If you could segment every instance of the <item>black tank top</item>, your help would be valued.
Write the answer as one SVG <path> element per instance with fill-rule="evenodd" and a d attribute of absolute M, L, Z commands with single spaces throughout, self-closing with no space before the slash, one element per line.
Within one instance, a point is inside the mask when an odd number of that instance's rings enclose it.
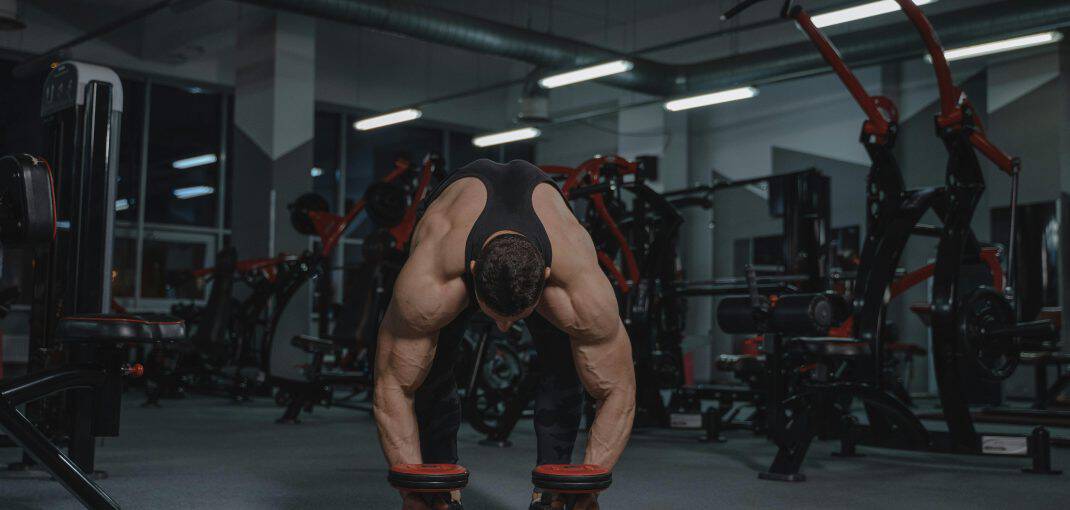
<path fill-rule="evenodd" d="M 420 208 L 420 216 L 441 193 L 457 180 L 468 177 L 478 178 L 486 187 L 487 199 L 484 209 L 474 224 L 467 238 L 465 250 L 465 276 L 472 261 L 477 259 L 487 239 L 496 232 L 506 230 L 515 231 L 530 240 L 541 253 L 548 268 L 552 261 L 551 245 L 543 225 L 535 213 L 532 203 L 532 193 L 537 184 L 548 183 L 560 191 L 550 176 L 534 165 L 526 161 L 516 160 L 503 164 L 484 159 L 479 159 L 461 168 L 452 174 L 427 196 Z"/>

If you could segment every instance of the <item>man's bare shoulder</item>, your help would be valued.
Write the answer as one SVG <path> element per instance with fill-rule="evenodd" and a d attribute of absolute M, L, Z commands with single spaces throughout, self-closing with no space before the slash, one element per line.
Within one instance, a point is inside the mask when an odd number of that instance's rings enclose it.
<path fill-rule="evenodd" d="M 486 202 L 486 190 L 477 179 L 463 178 L 452 184 L 437 197 L 428 208 L 414 231 L 410 261 L 417 260 L 422 264 L 431 263 L 426 269 L 433 269 L 449 276 L 458 276 L 464 272 L 464 253 L 467 237 Z"/>
<path fill-rule="evenodd" d="M 533 208 L 543 225 L 551 244 L 553 259 L 551 266 L 551 283 L 561 283 L 571 280 L 576 276 L 592 269 L 597 271 L 597 257 L 590 235 L 573 213 L 558 190 L 547 182 L 536 187 L 533 193 Z"/>

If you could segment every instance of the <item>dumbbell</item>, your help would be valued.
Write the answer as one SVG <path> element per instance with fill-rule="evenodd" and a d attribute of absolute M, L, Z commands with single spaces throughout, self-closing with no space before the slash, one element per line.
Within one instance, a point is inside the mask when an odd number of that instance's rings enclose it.
<path fill-rule="evenodd" d="M 458 491 L 466 487 L 469 477 L 468 469 L 454 464 L 404 464 L 392 466 L 389 471 L 388 481 L 394 488 L 410 493 L 414 493 L 423 499 L 429 508 L 434 508 L 436 504 L 447 503 L 449 510 L 463 510 L 461 504 L 452 497 L 451 491 Z"/>
<path fill-rule="evenodd" d="M 573 464 L 548 464 L 537 466 L 532 472 L 532 481 L 535 487 L 541 494 L 541 499 L 531 505 L 531 510 L 538 510 L 549 509 L 551 504 L 556 499 L 565 501 L 565 510 L 571 510 L 580 496 L 597 494 L 608 488 L 612 481 L 611 473 L 608 469 L 592 464 L 577 465 Z"/>

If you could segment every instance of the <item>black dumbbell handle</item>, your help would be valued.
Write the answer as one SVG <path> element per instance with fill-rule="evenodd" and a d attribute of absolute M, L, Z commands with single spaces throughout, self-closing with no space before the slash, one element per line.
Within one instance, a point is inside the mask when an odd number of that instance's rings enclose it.
<path fill-rule="evenodd" d="M 1053 322 L 1049 320 L 1039 320 L 1035 321 L 1025 322 L 1011 326 L 1000 328 L 995 328 L 988 331 L 986 336 L 1003 338 L 1010 337 L 1015 337 L 1023 339 L 1029 339 L 1044 340 L 1053 339 L 1058 337 L 1058 331 Z"/>

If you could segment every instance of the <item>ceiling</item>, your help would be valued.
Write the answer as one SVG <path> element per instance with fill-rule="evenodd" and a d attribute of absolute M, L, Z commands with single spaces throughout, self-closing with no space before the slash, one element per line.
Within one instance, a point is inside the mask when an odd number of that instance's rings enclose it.
<path fill-rule="evenodd" d="M 417 0 L 426 4 L 541 32 L 577 39 L 623 52 L 629 52 L 682 39 L 776 18 L 781 2 L 773 1 L 757 6 L 729 24 L 720 22 L 718 14 L 734 4 L 735 0 Z M 105 36 L 104 40 L 130 54 L 143 59 L 172 63 L 183 62 L 231 50 L 234 43 L 234 27 L 244 11 L 258 8 L 232 0 L 185 0 Z M 648 58 L 673 63 L 688 63 L 746 51 L 802 41 L 802 35 L 787 22 L 727 36 L 707 38 L 685 45 L 646 54 Z M 88 31 L 154 4 L 160 0 L 21 0 L 25 4 L 40 9 L 83 31 Z M 992 2 L 997 0 L 941 0 L 925 9 L 938 12 Z M 804 5 L 814 11 L 858 3 L 862 0 L 808 0 Z M 897 21 L 891 15 L 835 28 L 831 32 L 865 29 L 873 25 Z M 348 37 L 355 37 L 359 30 L 322 20 L 320 30 L 343 30 Z"/>

